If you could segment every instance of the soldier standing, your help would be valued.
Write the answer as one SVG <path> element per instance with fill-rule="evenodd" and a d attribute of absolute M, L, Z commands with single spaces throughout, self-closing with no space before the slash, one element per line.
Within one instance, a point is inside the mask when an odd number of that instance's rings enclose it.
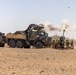
<path fill-rule="evenodd" d="M 59 40 L 56 40 L 55 47 L 57 50 L 59 47 Z"/>
<path fill-rule="evenodd" d="M 74 49 L 74 44 L 72 39 L 71 43 L 71 47 L 70 45 L 71 49 Z"/>
<path fill-rule="evenodd" d="M 60 48 L 63 49 L 64 49 L 64 43 L 65 37 L 61 36 L 60 39 Z"/>
<path fill-rule="evenodd" d="M 66 40 L 66 49 L 70 48 L 69 47 L 69 42 L 70 41 Z"/>
<path fill-rule="evenodd" d="M 55 40 L 53 40 L 52 43 L 52 47 L 55 48 Z"/>

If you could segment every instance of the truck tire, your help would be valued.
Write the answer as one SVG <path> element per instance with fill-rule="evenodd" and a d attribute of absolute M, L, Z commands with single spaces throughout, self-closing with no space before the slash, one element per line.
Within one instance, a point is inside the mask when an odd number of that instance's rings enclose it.
<path fill-rule="evenodd" d="M 10 47 L 15 48 L 15 44 L 16 45 L 14 40 L 10 40 L 9 45 Z"/>
<path fill-rule="evenodd" d="M 0 43 L 0 47 L 4 47 L 4 43 L 2 43 L 1 45 Z"/>
<path fill-rule="evenodd" d="M 26 45 L 26 46 L 23 47 L 25 48 L 30 48 L 30 45 Z"/>
<path fill-rule="evenodd" d="M 23 48 L 23 42 L 21 41 L 17 41 L 16 46 L 18 48 Z"/>
<path fill-rule="evenodd" d="M 41 42 L 37 42 L 36 44 L 36 48 L 43 48 L 43 43 Z"/>

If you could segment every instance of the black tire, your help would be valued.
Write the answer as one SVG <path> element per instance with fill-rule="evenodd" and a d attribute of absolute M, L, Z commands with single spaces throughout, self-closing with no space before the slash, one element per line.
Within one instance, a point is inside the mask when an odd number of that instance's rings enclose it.
<path fill-rule="evenodd" d="M 30 48 L 30 45 L 26 45 L 26 46 L 23 47 L 25 48 Z"/>
<path fill-rule="evenodd" d="M 9 45 L 10 47 L 15 48 L 16 44 L 15 45 L 15 40 L 10 40 Z"/>
<path fill-rule="evenodd" d="M 21 41 L 17 41 L 16 46 L 18 48 L 23 48 L 23 42 Z"/>
<path fill-rule="evenodd" d="M 4 47 L 4 43 L 2 43 L 1 42 L 0 47 Z"/>
<path fill-rule="evenodd" d="M 36 48 L 43 48 L 43 43 L 41 42 L 37 42 L 36 44 Z"/>

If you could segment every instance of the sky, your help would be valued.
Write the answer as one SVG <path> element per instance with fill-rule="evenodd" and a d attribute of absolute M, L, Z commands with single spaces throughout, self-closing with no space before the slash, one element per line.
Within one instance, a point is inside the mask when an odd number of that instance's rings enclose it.
<path fill-rule="evenodd" d="M 76 0 L 0 0 L 0 32 L 2 32 L 6 33 L 6 34 L 10 32 L 14 32 L 18 30 L 23 30 L 27 29 L 27 28 L 31 23 L 38 24 L 41 22 L 47 22 L 47 21 L 51 23 L 56 26 L 61 26 L 62 22 L 64 19 L 68 20 L 70 27 L 71 28 L 75 28 L 76 26 Z M 65 36 L 69 37 L 74 38 L 76 39 L 76 32 L 74 31 L 69 31 L 65 33 Z M 51 34 L 58 34 L 58 32 L 48 32 Z"/>

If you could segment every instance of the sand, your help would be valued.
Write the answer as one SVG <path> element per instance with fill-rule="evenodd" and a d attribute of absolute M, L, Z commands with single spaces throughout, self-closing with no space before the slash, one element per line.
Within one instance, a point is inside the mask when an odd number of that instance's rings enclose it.
<path fill-rule="evenodd" d="M 76 75 L 76 52 L 75 48 L 73 51 L 72 49 L 68 50 L 57 50 L 49 48 L 41 49 L 24 49 L 12 48 L 8 48 L 4 47 L 6 48 L 0 48 L 0 75 Z"/>

